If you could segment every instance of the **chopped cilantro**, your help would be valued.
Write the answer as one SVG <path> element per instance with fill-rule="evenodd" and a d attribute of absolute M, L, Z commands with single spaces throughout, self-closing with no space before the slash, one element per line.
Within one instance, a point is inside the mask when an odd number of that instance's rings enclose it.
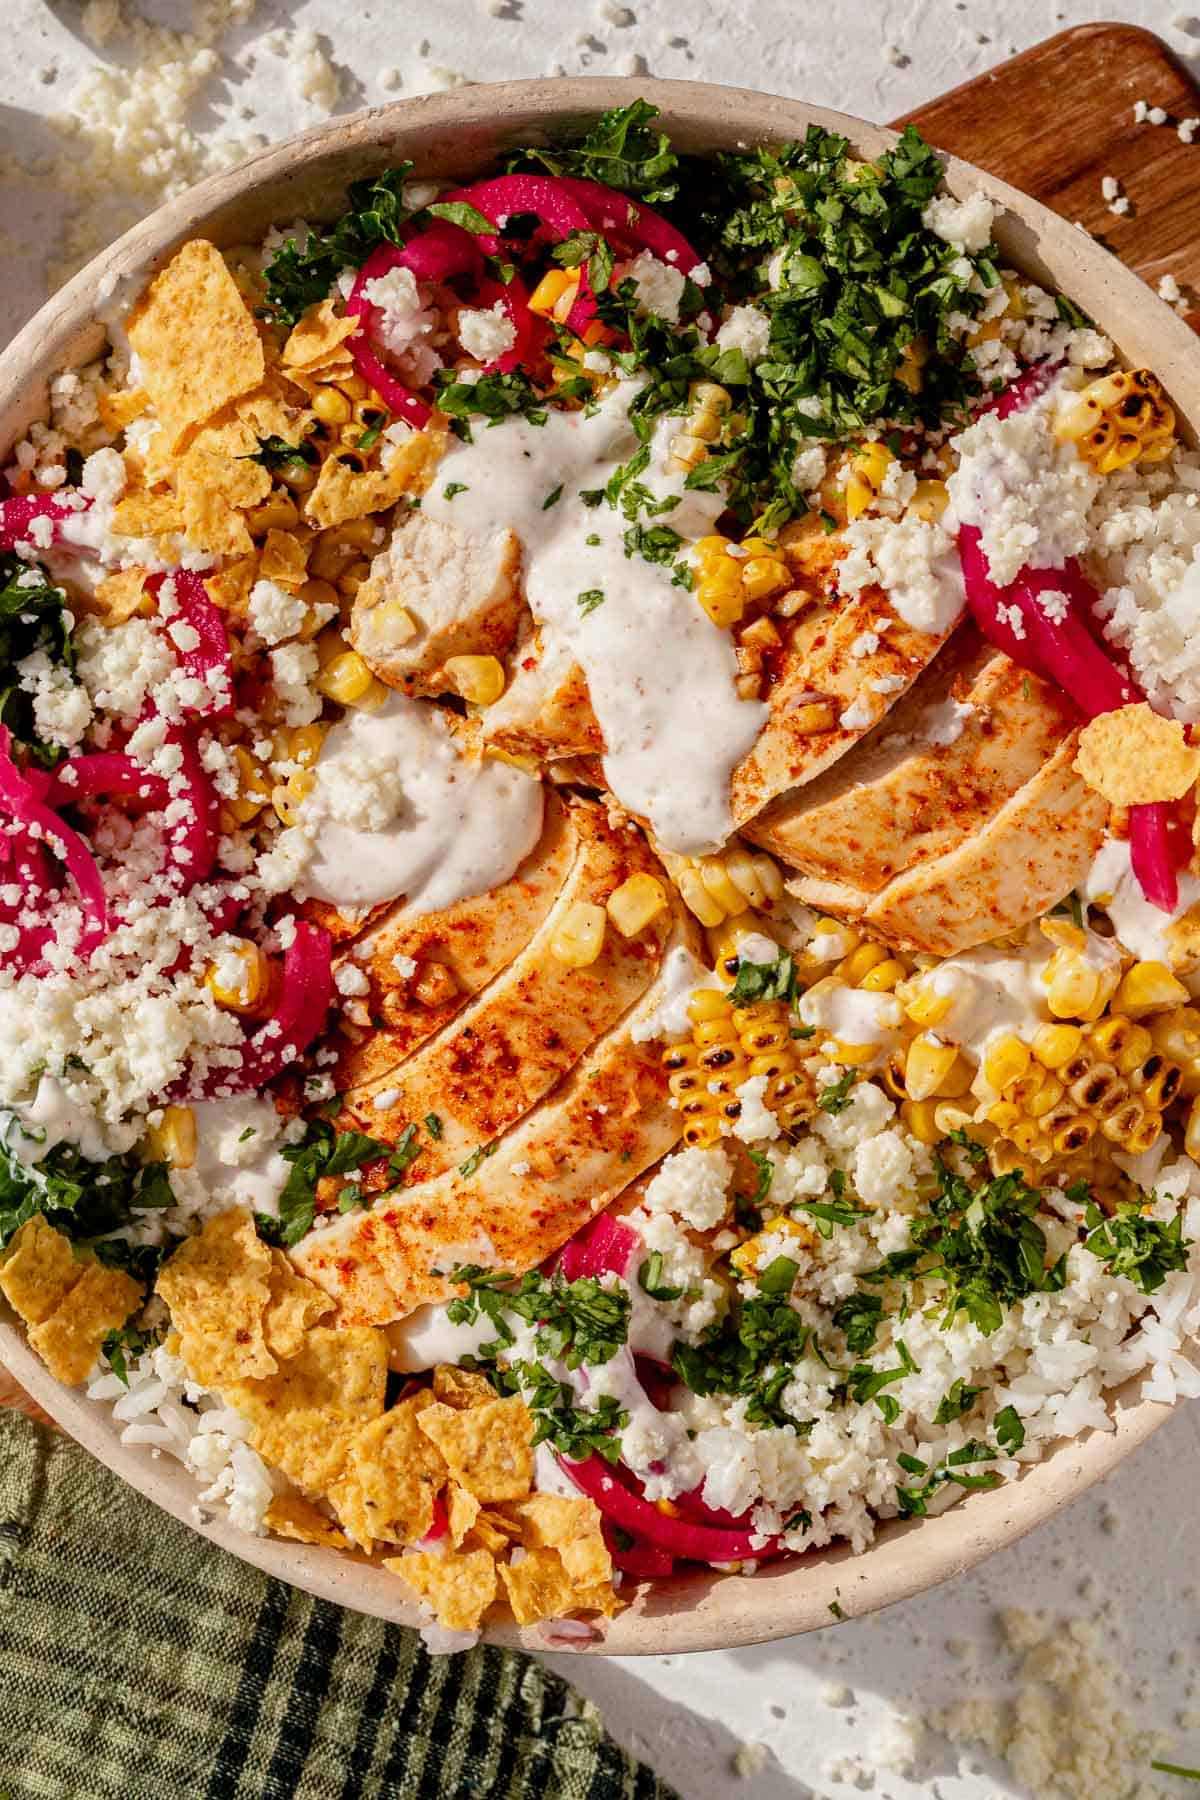
<path fill-rule="evenodd" d="M 663 1278 L 663 1252 L 655 1250 L 639 1267 L 637 1277 L 639 1285 L 650 1298 L 661 1301 L 670 1301 L 680 1298 L 685 1292 L 685 1288 L 668 1285 Z"/>
<path fill-rule="evenodd" d="M 818 1097 L 817 1104 L 820 1109 L 832 1115 L 840 1114 L 850 1105 L 852 1092 L 857 1076 L 857 1071 L 852 1068 L 847 1070 L 836 1081 L 823 1087 Z"/>
<path fill-rule="evenodd" d="M 639 98 L 628 105 L 603 112 L 577 147 L 537 147 L 518 152 L 508 163 L 508 168 L 525 168 L 540 165 L 554 174 L 598 181 L 644 200 L 647 204 L 660 205 L 676 198 L 678 161 L 665 134 L 651 129 L 657 110 Z"/>
<path fill-rule="evenodd" d="M 428 214 L 456 225 L 473 235 L 482 236 L 495 236 L 496 225 L 470 203 L 459 201 L 435 202 L 424 208 Z"/>
<path fill-rule="evenodd" d="M 835 1619 L 839 1621 L 845 1621 L 847 1616 L 839 1602 L 835 1600 L 828 1604 L 828 1609 Z"/>
<path fill-rule="evenodd" d="M 280 1197 L 278 1219 L 268 1219 L 258 1214 L 259 1232 L 270 1241 L 289 1248 L 299 1242 L 311 1228 L 315 1217 L 317 1183 L 324 1177 L 334 1177 L 381 1159 L 398 1160 L 397 1174 L 413 1159 L 408 1155 L 410 1126 L 396 1146 L 356 1131 L 336 1133 L 326 1120 L 317 1119 L 309 1121 L 305 1136 L 299 1143 L 284 1146 L 279 1153 L 292 1165 Z"/>
<path fill-rule="evenodd" d="M 858 1290 L 840 1302 L 832 1314 L 832 1324 L 844 1334 L 848 1351 L 856 1355 L 864 1354 L 874 1346 L 881 1321 L 882 1301 L 879 1296 Z"/>
<path fill-rule="evenodd" d="M 65 753 L 60 749 L 42 742 L 35 731 L 32 696 L 19 686 L 13 665 L 40 650 L 53 662 L 71 672 L 74 666 L 73 620 L 64 590 L 55 584 L 40 563 L 24 561 L 12 552 L 0 552 L 0 660 L 8 672 L 0 687 L 0 721 L 27 750 L 34 763 L 51 768 Z"/>
<path fill-rule="evenodd" d="M 302 239 L 286 239 L 266 266 L 266 311 L 280 323 L 294 324 L 309 305 L 328 296 L 342 270 L 348 266 L 360 268 L 374 248 L 383 242 L 400 243 L 402 227 L 409 215 L 403 199 L 403 187 L 413 165 L 408 162 L 351 184 L 348 191 L 349 207 L 328 233 L 312 230 Z"/>
<path fill-rule="evenodd" d="M 443 489 L 443 498 L 448 501 L 454 499 L 459 493 L 469 491 L 468 485 L 460 482 L 448 482 Z"/>
<path fill-rule="evenodd" d="M 447 1315 L 451 1323 L 472 1324 L 482 1316 L 490 1320 L 498 1335 L 480 1351 L 481 1360 L 494 1361 L 515 1339 L 504 1315 L 512 1314 L 538 1327 L 536 1343 L 539 1354 L 563 1360 L 570 1369 L 609 1362 L 626 1341 L 631 1298 L 624 1289 L 609 1290 L 592 1276 L 569 1281 L 557 1271 L 549 1277 L 535 1270 L 520 1277 L 467 1264 L 450 1271 L 449 1282 L 466 1287 L 469 1292 L 448 1302 Z"/>
<path fill-rule="evenodd" d="M 970 1411 L 983 1389 L 966 1384 L 964 1378 L 959 1377 L 952 1383 L 939 1404 L 934 1417 L 934 1424 L 943 1425 L 951 1423 Z"/>
<path fill-rule="evenodd" d="M 579 593 L 576 598 L 576 604 L 584 615 L 591 613 L 604 603 L 605 595 L 602 589 L 589 589 Z"/>
<path fill-rule="evenodd" d="M 317 447 L 311 442 L 303 439 L 299 444 L 292 444 L 278 434 L 258 438 L 259 450 L 237 460 L 252 461 L 271 471 L 289 467 L 294 464 L 313 465 L 318 461 Z"/>
<path fill-rule="evenodd" d="M 436 1113 L 430 1112 L 424 1117 L 424 1124 L 431 1138 L 438 1142 L 442 1137 L 443 1129 L 441 1118 Z"/>
<path fill-rule="evenodd" d="M 1095 1203 L 1088 1201 L 1084 1218 L 1088 1229 L 1084 1245 L 1106 1265 L 1113 1275 L 1126 1277 L 1144 1294 L 1153 1293 L 1161 1286 L 1169 1273 L 1186 1268 L 1191 1243 L 1183 1238 L 1183 1221 L 1181 1212 L 1165 1222 L 1144 1215 L 1139 1201 L 1118 1201 L 1114 1214 L 1106 1215 Z"/>
<path fill-rule="evenodd" d="M 438 407 L 451 419 L 453 430 L 466 441 L 471 441 L 470 419 L 479 416 L 493 423 L 510 416 L 522 415 L 535 424 L 544 424 L 546 417 L 544 402 L 526 374 L 519 369 L 507 373 L 493 372 L 470 382 L 457 379 L 455 370 L 442 368 L 436 371 L 433 378 Z"/>
<path fill-rule="evenodd" d="M 1167 1773 L 1188 1780 L 1200 1782 L 1200 1769 L 1188 1767 L 1161 1760 L 1152 1760 L 1150 1766 L 1156 1772 Z"/>
<path fill-rule="evenodd" d="M 542 510 L 548 510 L 557 504 L 563 493 L 563 484 L 559 484 L 546 498 L 542 504 Z"/>
<path fill-rule="evenodd" d="M 159 1324 L 145 1327 L 128 1324 L 107 1334 L 101 1346 L 101 1354 L 108 1363 L 112 1371 L 125 1386 L 129 1386 L 128 1363 L 136 1361 L 163 1342 L 168 1328 L 165 1321 Z"/>
<path fill-rule="evenodd" d="M 738 959 L 736 976 L 729 998 L 735 1006 L 746 1006 L 760 1001 L 783 1000 L 790 1002 L 795 995 L 795 973 L 793 959 L 789 952 L 781 950 L 773 963 L 757 963 Z"/>
<path fill-rule="evenodd" d="M 484 1160 L 494 1154 L 498 1147 L 498 1140 L 493 1140 L 476 1147 L 459 1167 L 459 1173 L 465 1177 L 470 1177 L 475 1174 Z"/>
<path fill-rule="evenodd" d="M 75 1146 L 60 1142 L 27 1168 L 13 1146 L 18 1137 L 37 1145 L 42 1128 L 29 1129 L 12 1117 L 0 1147 L 0 1249 L 34 1214 L 43 1214 L 50 1224 L 76 1241 L 96 1242 L 97 1254 L 113 1265 L 127 1263 L 135 1270 L 154 1259 L 152 1254 L 141 1258 L 136 1247 L 109 1235 L 128 1225 L 138 1211 L 168 1208 L 175 1203 L 166 1166 L 161 1163 L 142 1165 L 130 1154 L 90 1162 Z"/>
<path fill-rule="evenodd" d="M 997 1441 L 1002 1449 L 1012 1453 L 1021 1448 L 1025 1441 L 1025 1428 L 1013 1405 L 1009 1405 L 997 1412 L 993 1423 Z"/>

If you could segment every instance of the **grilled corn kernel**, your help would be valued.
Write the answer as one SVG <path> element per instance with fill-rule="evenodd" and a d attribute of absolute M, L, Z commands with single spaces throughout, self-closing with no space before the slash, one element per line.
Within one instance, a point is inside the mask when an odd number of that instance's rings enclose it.
<path fill-rule="evenodd" d="M 660 915 L 667 905 L 666 892 L 660 880 L 646 872 L 639 872 L 629 877 L 610 894 L 606 903 L 606 910 L 616 929 L 627 939 L 635 936 Z"/>
<path fill-rule="evenodd" d="M 1186 1005 L 1190 998 L 1188 991 L 1163 963 L 1154 961 L 1138 961 L 1127 971 L 1116 990 L 1112 1002 L 1114 1010 L 1136 1018 Z"/>
<path fill-rule="evenodd" d="M 908 1046 L 905 1059 L 904 1083 L 907 1094 L 912 1101 L 919 1102 L 937 1095 L 958 1057 L 957 1046 L 946 1042 L 927 1030 L 916 1036 Z"/>
<path fill-rule="evenodd" d="M 315 779 L 311 772 L 304 770 L 291 774 L 285 783 L 276 785 L 271 791 L 272 805 L 282 824 L 291 827 L 299 823 L 300 809 L 312 790 Z"/>
<path fill-rule="evenodd" d="M 1193 1100 L 1188 1116 L 1185 1130 L 1184 1147 L 1187 1155 L 1195 1161 L 1200 1161 L 1200 1097 Z"/>
<path fill-rule="evenodd" d="M 953 995 L 940 993 L 930 984 L 925 984 L 918 981 L 910 985 L 903 997 L 904 1010 L 909 1020 L 920 1026 L 936 1026 L 945 1020 L 953 1005 Z"/>
<path fill-rule="evenodd" d="M 450 657 L 445 664 L 445 672 L 455 691 L 470 704 L 481 706 L 492 705 L 503 694 L 506 683 L 505 670 L 497 657 L 485 655 L 461 655 Z"/>
<path fill-rule="evenodd" d="M 1120 978 L 1119 968 L 1096 968 L 1076 949 L 1063 944 L 1056 950 L 1043 971 L 1042 980 L 1046 988 L 1048 1009 L 1058 1018 L 1092 1021 L 1098 1018 L 1116 989 Z"/>
<path fill-rule="evenodd" d="M 528 302 L 529 310 L 545 317 L 554 315 L 559 304 L 570 291 L 572 301 L 579 285 L 578 272 L 563 270 L 550 270 L 534 288 Z"/>
<path fill-rule="evenodd" d="M 356 651 L 348 650 L 334 657 L 318 674 L 315 684 L 318 691 L 338 704 L 350 706 L 362 701 L 369 694 L 375 679 L 370 669 Z"/>
<path fill-rule="evenodd" d="M 238 778 L 238 795 L 225 802 L 236 823 L 243 824 L 256 816 L 271 799 L 271 786 L 262 768 L 242 745 L 238 745 L 232 750 Z"/>
<path fill-rule="evenodd" d="M 1003 1091 L 1027 1074 L 1031 1058 L 1030 1048 L 1014 1033 L 1007 1033 L 989 1043 L 982 1059 L 982 1073 L 989 1086 L 998 1091 Z"/>
<path fill-rule="evenodd" d="M 908 510 L 927 523 L 935 523 L 942 517 L 949 503 L 949 494 L 946 484 L 939 480 L 918 481 Z"/>
<path fill-rule="evenodd" d="M 759 600 L 777 592 L 790 581 L 788 566 L 783 561 L 773 557 L 756 557 L 748 560 L 743 567 L 743 590 L 748 600 Z"/>
<path fill-rule="evenodd" d="M 1149 1030 L 1118 1013 L 1113 1013 L 1094 1024 L 1087 1033 L 1088 1041 L 1102 1059 L 1112 1061 L 1122 1073 L 1129 1074 L 1143 1065 L 1153 1049 L 1153 1040 Z"/>
<path fill-rule="evenodd" d="M 418 634 L 418 625 L 412 614 L 400 601 L 394 599 L 385 601 L 370 610 L 371 629 L 376 638 L 398 646 L 405 644 Z"/>
<path fill-rule="evenodd" d="M 886 445 L 878 441 L 868 441 L 855 452 L 845 486 L 846 513 L 849 521 L 860 517 L 878 498 L 887 469 L 896 459 Z"/>
<path fill-rule="evenodd" d="M 353 409 L 351 402 L 338 388 L 330 386 L 316 388 L 311 400 L 312 410 L 323 423 L 340 425 L 349 422 L 352 417 Z"/>
<path fill-rule="evenodd" d="M 569 967 L 587 967 L 597 960 L 603 948 L 607 918 L 604 907 L 580 900 L 567 909 L 554 934 L 551 943 L 551 951 L 560 962 Z"/>
<path fill-rule="evenodd" d="M 881 962 L 877 963 L 861 980 L 858 985 L 862 990 L 872 992 L 891 992 L 905 978 L 907 971 L 903 962 L 895 957 L 887 957 Z"/>
<path fill-rule="evenodd" d="M 857 987 L 865 976 L 878 965 L 887 960 L 887 951 L 877 943 L 868 941 L 857 946 L 836 965 L 835 974 L 848 985 Z"/>
<path fill-rule="evenodd" d="M 696 1026 L 731 1017 L 731 1002 L 726 994 L 716 989 L 701 988 L 693 991 L 688 1003 L 687 1009 L 689 1020 Z"/>
<path fill-rule="evenodd" d="M 1078 1026 L 1066 1024 L 1045 1024 L 1040 1026 L 1035 1033 L 1030 1047 L 1034 1056 L 1043 1067 L 1054 1070 L 1061 1068 L 1078 1054 L 1083 1041 L 1083 1032 Z"/>
<path fill-rule="evenodd" d="M 919 1101 L 907 1100 L 900 1108 L 901 1119 L 909 1133 L 924 1145 L 932 1146 L 940 1142 L 943 1135 L 937 1121 L 937 1104 L 931 1098 Z"/>
<path fill-rule="evenodd" d="M 878 1046 L 875 1042 L 862 1043 L 852 1042 L 839 1038 L 832 1038 L 833 1050 L 833 1059 L 844 1067 L 865 1067 L 873 1061 L 878 1052 Z"/>
<path fill-rule="evenodd" d="M 299 523 L 299 511 L 287 494 L 275 492 L 267 499 L 245 513 L 246 524 L 253 538 L 264 536 L 271 530 L 289 531 Z"/>
<path fill-rule="evenodd" d="M 702 926 L 713 927 L 721 923 L 727 915 L 725 910 L 708 891 L 697 867 L 691 866 L 682 869 L 675 878 L 676 885 L 685 904 Z"/>
<path fill-rule="evenodd" d="M 730 878 L 724 860 L 718 856 L 701 859 L 699 866 L 699 872 L 705 888 L 715 901 L 721 906 L 725 917 L 738 914 L 745 907 L 745 896 Z"/>
<path fill-rule="evenodd" d="M 192 1167 L 195 1161 L 197 1142 L 197 1126 L 194 1112 L 189 1106 L 170 1105 L 163 1108 L 161 1121 L 148 1129 L 141 1145 L 147 1162 L 164 1162 L 175 1168 L 184 1169 Z"/>
<path fill-rule="evenodd" d="M 270 963 L 262 949 L 251 941 L 242 939 L 225 953 L 220 962 L 211 964 L 205 975 L 205 984 L 219 1006 L 226 1010 L 241 1014 L 253 1013 L 267 996 L 270 984 Z"/>

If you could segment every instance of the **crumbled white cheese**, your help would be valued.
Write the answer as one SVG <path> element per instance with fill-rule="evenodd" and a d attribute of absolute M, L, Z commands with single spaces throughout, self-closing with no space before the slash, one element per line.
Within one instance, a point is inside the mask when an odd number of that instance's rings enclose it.
<path fill-rule="evenodd" d="M 667 1157 L 646 1190 L 644 1206 L 651 1213 L 672 1213 L 698 1230 L 708 1230 L 722 1221 L 727 1209 L 727 1191 L 732 1172 L 726 1152 L 719 1147 L 708 1149 L 688 1148 Z"/>
<path fill-rule="evenodd" d="M 981 252 L 991 241 L 996 206 L 984 193 L 977 191 L 960 201 L 951 196 L 936 196 L 927 203 L 922 216 L 922 223 L 938 237 L 952 246 L 966 252 Z"/>
<path fill-rule="evenodd" d="M 641 315 L 655 314 L 670 323 L 678 322 L 680 302 L 684 293 L 685 277 L 682 272 L 656 257 L 649 251 L 643 251 L 630 262 L 617 265 L 612 279 L 615 287 L 628 278 L 633 281 L 636 297 L 636 309 Z"/>
<path fill-rule="evenodd" d="M 717 331 L 716 342 L 721 349 L 741 349 L 749 364 L 755 364 L 765 356 L 768 350 L 771 327 L 770 316 L 752 304 L 733 307 Z"/>
<path fill-rule="evenodd" d="M 314 722 L 320 715 L 322 708 L 321 696 L 311 684 L 319 671 L 319 660 L 316 650 L 308 644 L 288 643 L 272 651 L 270 657 L 272 684 L 285 721 L 288 725 L 301 725 Z"/>
<path fill-rule="evenodd" d="M 252 586 L 248 599 L 248 622 L 264 643 L 274 645 L 297 635 L 304 625 L 308 610 L 306 602 L 269 579 L 260 579 Z"/>
<path fill-rule="evenodd" d="M 457 329 L 460 343 L 469 355 L 484 363 L 494 362 L 512 349 L 516 341 L 516 328 L 501 302 L 497 301 L 490 309 L 459 309 Z"/>

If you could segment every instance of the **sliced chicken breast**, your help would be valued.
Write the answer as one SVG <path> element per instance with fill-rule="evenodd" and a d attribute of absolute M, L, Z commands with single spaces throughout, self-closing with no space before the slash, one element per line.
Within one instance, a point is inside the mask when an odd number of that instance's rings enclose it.
<path fill-rule="evenodd" d="M 521 953 L 553 907 L 580 848 L 575 811 L 547 789 L 543 830 L 537 845 L 508 883 L 437 913 L 412 915 L 402 904 L 389 910 L 338 961 L 361 969 L 369 981 L 369 992 L 343 1011 L 340 1062 L 334 1073 L 339 1090 L 363 1087 L 395 1067 L 421 1043 L 435 1034 Z"/>
<path fill-rule="evenodd" d="M 603 738 L 592 707 L 585 675 L 566 646 L 547 646 L 539 632 L 532 632 L 510 657 L 511 679 L 503 696 L 482 714 L 484 742 L 509 754 L 533 756 L 543 761 L 604 751 Z"/>
<path fill-rule="evenodd" d="M 610 924 L 599 959 L 585 967 L 570 967 L 554 954 L 553 939 L 571 909 L 580 904 L 603 906 L 616 887 L 636 873 L 662 874 L 640 831 L 612 827 L 603 808 L 581 802 L 571 812 L 580 848 L 553 906 L 517 957 L 435 1036 L 408 1058 L 375 1075 L 371 1083 L 344 1095 L 349 1121 L 384 1141 L 395 1142 L 409 1123 L 435 1113 L 441 1125 L 438 1138 L 423 1142 L 422 1154 L 406 1173 L 410 1182 L 421 1182 L 466 1159 L 479 1144 L 491 1141 L 540 1101 L 598 1038 L 621 1018 L 655 980 L 673 920 L 666 909 L 635 937 L 625 938 Z"/>
<path fill-rule="evenodd" d="M 787 885 L 805 903 L 860 920 L 879 936 L 903 948 L 946 956 L 1017 930 L 1044 912 L 1081 882 L 1103 838 L 1108 807 L 1072 769 L 1078 735 L 1073 731 L 1025 784 L 1003 804 L 986 825 L 951 850 L 898 876 L 875 894 L 817 878 L 801 876 Z"/>
<path fill-rule="evenodd" d="M 349 1214 L 303 1240 L 291 1254 L 297 1267 L 339 1302 L 338 1324 L 385 1324 L 452 1293 L 446 1274 L 461 1261 L 520 1273 L 540 1263 L 678 1141 L 681 1115 L 671 1107 L 659 1041 L 635 1042 L 634 1028 L 650 1019 L 664 995 L 660 979 L 540 1105 L 500 1140 L 494 1152 L 400 1193 L 387 1194 L 371 1211 Z M 694 926 L 680 917 L 664 950 L 678 943 L 697 948 Z"/>
<path fill-rule="evenodd" d="M 524 607 L 520 588 L 521 544 L 511 529 L 481 539 L 417 511 L 401 515 L 385 548 L 374 559 L 370 573 L 355 596 L 349 633 L 353 646 L 382 681 L 411 695 L 437 695 L 451 685 L 443 673 L 446 659 L 461 654 L 505 655 L 514 640 Z"/>
<path fill-rule="evenodd" d="M 945 853 L 978 830 L 1034 775 L 1074 727 L 1077 716 L 1060 692 L 1018 668 L 967 624 L 959 630 L 887 718 L 854 749 L 820 777 L 780 799 L 747 828 L 747 835 L 793 868 L 815 878 L 876 892 L 901 873 Z"/>

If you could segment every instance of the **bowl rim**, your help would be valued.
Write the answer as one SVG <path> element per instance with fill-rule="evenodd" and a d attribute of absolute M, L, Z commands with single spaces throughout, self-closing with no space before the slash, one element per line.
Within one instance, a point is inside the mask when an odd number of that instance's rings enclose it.
<path fill-rule="evenodd" d="M 641 96 L 660 109 L 663 127 L 687 149 L 794 138 L 811 122 L 846 135 L 855 149 L 872 157 L 896 141 L 897 132 L 842 113 L 754 90 L 647 78 L 577 77 L 484 84 L 366 109 L 311 128 L 209 178 L 153 211 L 90 261 L 32 317 L 0 355 L 0 442 L 7 448 L 44 409 L 51 374 L 95 356 L 103 339 L 97 306 L 136 280 L 140 285 L 186 238 L 208 229 L 225 244 L 240 239 L 234 223 L 321 215 L 320 197 L 340 192 L 348 179 L 413 152 L 421 174 L 461 174 L 489 159 L 502 141 L 552 136 L 609 107 Z M 491 1643 L 628 1656 L 738 1647 L 803 1633 L 879 1609 L 937 1585 L 1018 1540 L 1104 1477 L 1166 1421 L 1172 1407 L 1137 1398 L 1140 1376 L 1107 1394 L 1114 1429 L 1059 1441 L 1046 1457 L 998 1489 L 972 1494 L 927 1520 L 885 1522 L 868 1550 L 856 1555 L 843 1543 L 745 1575 L 698 1571 L 637 1587 L 635 1600 L 592 1640 L 558 1640 L 540 1627 L 490 1626 L 482 1636 Z M 344 1606 L 406 1625 L 423 1623 L 395 1577 L 360 1556 L 244 1533 L 217 1516 L 201 1518 L 197 1484 L 180 1463 L 121 1444 L 108 1407 L 59 1384 L 30 1349 L 9 1308 L 0 1305 L 0 1362 L 60 1427 L 133 1487 L 206 1538 L 283 1581 Z M 1002 208 L 996 236 L 1019 268 L 1083 301 L 1130 361 L 1154 366 L 1193 441 L 1200 429 L 1200 346 L 1189 328 L 1134 274 L 1080 229 L 1007 184 L 960 159 L 946 156 L 946 185 L 958 198 L 981 189 Z"/>

